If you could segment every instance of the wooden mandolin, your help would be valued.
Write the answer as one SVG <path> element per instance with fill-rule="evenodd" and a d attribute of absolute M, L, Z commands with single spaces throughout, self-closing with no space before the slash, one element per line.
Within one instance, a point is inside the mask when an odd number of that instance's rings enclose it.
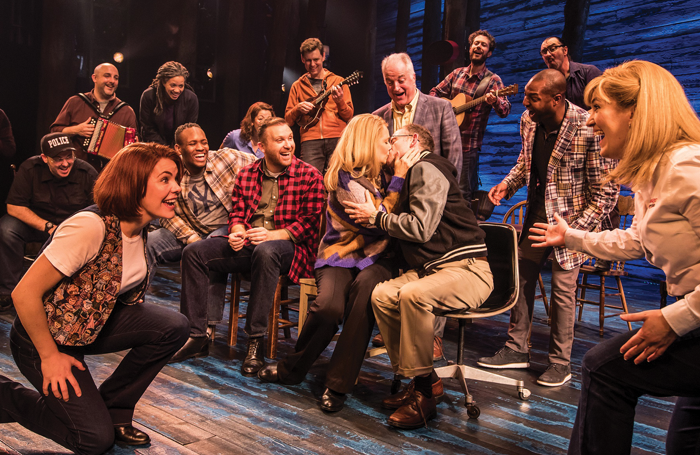
<path fill-rule="evenodd" d="M 301 128 L 306 129 L 311 128 L 317 124 L 332 92 L 332 87 L 340 87 L 343 85 L 353 85 L 358 83 L 363 76 L 363 71 L 355 71 L 338 84 L 334 86 L 325 89 L 316 96 L 306 100 L 314 105 L 314 108 L 302 117 L 298 122 Z"/>

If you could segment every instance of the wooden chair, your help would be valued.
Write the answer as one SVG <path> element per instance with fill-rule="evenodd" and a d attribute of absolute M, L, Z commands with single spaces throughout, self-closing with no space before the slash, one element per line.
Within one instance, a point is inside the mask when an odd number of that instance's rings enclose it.
<path fill-rule="evenodd" d="M 595 258 L 591 258 L 581 266 L 577 283 L 577 296 L 576 303 L 579 308 L 578 320 L 581 322 L 584 305 L 588 304 L 599 305 L 599 333 L 602 338 L 604 334 L 604 324 L 605 318 L 616 316 L 623 313 L 628 313 L 628 309 L 621 278 L 629 275 L 624 269 L 625 261 L 612 261 L 610 270 L 604 271 L 595 269 Z M 630 225 L 634 216 L 634 200 L 632 196 L 619 196 L 617 205 L 621 219 L 621 228 L 625 228 Z M 586 299 L 586 290 L 593 290 L 598 292 L 598 301 Z M 609 297 L 618 297 L 621 305 L 612 305 L 605 300 Z M 606 286 L 606 280 L 609 277 L 615 280 L 616 286 Z M 605 314 L 605 308 L 620 310 L 619 312 Z M 598 284 L 589 283 L 589 278 L 599 277 Z M 628 329 L 632 330 L 631 324 L 627 321 Z"/>
<path fill-rule="evenodd" d="M 505 214 L 502 222 L 514 226 L 519 235 L 521 233 L 525 219 L 525 217 L 527 206 L 527 201 L 521 201 L 510 208 Z M 535 295 L 534 299 L 540 299 L 543 301 L 546 313 L 548 317 L 547 323 L 548 325 L 552 322 L 549 317 L 550 313 L 549 307 L 549 303 L 541 274 L 538 277 L 538 282 L 540 293 Z"/>
<path fill-rule="evenodd" d="M 436 314 L 450 318 L 456 318 L 459 322 L 459 332 L 457 356 L 457 364 L 434 369 L 440 378 L 457 378 L 465 396 L 465 404 L 469 418 L 478 418 L 480 411 L 468 389 L 466 379 L 470 379 L 514 386 L 520 399 L 527 400 L 531 393 L 525 386 L 524 381 L 509 378 L 474 367 L 466 366 L 463 362 L 463 355 L 465 340 L 464 331 L 467 320 L 471 319 L 491 317 L 510 310 L 516 303 L 519 295 L 519 284 L 517 234 L 516 230 L 512 225 L 497 223 L 481 223 L 480 227 L 485 231 L 489 265 L 493 274 L 494 286 L 492 293 L 484 303 L 478 308 L 444 312 L 436 310 Z"/>
<path fill-rule="evenodd" d="M 273 305 L 268 317 L 267 342 L 265 356 L 270 359 L 276 359 L 279 330 L 284 330 L 285 339 L 291 337 L 291 328 L 296 325 L 289 320 L 289 311 L 299 311 L 299 298 L 289 298 L 288 287 L 295 285 L 286 275 L 282 275 L 277 282 Z M 239 319 L 246 318 L 246 314 L 239 313 L 240 297 L 250 295 L 249 291 L 241 291 L 241 281 L 249 281 L 249 274 L 231 273 L 230 311 L 228 337 L 228 346 L 236 345 Z"/>

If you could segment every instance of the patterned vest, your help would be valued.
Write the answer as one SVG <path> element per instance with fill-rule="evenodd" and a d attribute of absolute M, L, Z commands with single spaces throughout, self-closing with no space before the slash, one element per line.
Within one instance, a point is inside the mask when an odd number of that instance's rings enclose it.
<path fill-rule="evenodd" d="M 148 282 L 148 275 L 139 285 L 118 297 L 121 284 L 123 247 L 120 223 L 117 217 L 112 215 L 104 216 L 96 210 L 92 206 L 88 211 L 97 212 L 105 224 L 105 238 L 96 257 L 87 263 L 75 274 L 60 281 L 56 287 L 45 294 L 43 300 L 50 332 L 57 344 L 69 346 L 83 346 L 93 343 L 113 310 L 117 300 L 127 305 L 133 305 L 143 298 Z M 144 229 L 144 255 L 146 241 Z"/>

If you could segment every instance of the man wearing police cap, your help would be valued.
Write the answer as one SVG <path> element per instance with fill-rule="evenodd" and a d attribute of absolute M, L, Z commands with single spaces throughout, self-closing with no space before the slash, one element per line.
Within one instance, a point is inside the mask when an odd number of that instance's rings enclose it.
<path fill-rule="evenodd" d="M 85 161 L 75 158 L 75 148 L 67 133 L 50 133 L 41 139 L 41 155 L 29 158 L 20 167 L 15 177 L 7 199 L 7 214 L 0 219 L 0 300 L 0 311 L 8 310 L 12 305 L 10 294 L 21 277 L 25 244 L 31 242 L 45 242 L 59 224 L 75 212 L 93 203 L 92 192 L 97 173 L 93 167 Z"/>

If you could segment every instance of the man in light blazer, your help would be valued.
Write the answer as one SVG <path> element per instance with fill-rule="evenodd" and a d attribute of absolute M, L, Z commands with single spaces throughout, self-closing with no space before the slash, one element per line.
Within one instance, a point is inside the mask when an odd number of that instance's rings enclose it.
<path fill-rule="evenodd" d="M 607 175 L 613 170 L 618 161 L 600 157 L 600 138 L 594 134 L 593 128 L 586 125 L 588 113 L 565 99 L 566 79 L 558 70 L 547 69 L 534 76 L 527 84 L 523 103 L 526 109 L 521 118 L 520 127 L 522 149 L 516 164 L 504 180 L 489 191 L 489 198 L 497 206 L 503 197 L 511 198 L 519 188 L 528 185 L 528 208 L 519 243 L 519 263 L 520 293 L 518 301 L 511 311 L 508 338 L 505 347 L 493 356 L 479 359 L 478 365 L 491 368 L 529 368 L 528 336 L 532 322 L 535 288 L 540 270 L 550 253 L 552 248 L 532 248 L 533 241 L 528 238 L 530 226 L 538 222 L 556 224 L 553 214 L 559 214 L 575 229 L 592 231 L 597 229 L 616 203 L 620 186 L 606 180 Z M 549 346 L 549 366 L 537 381 L 542 386 L 560 386 L 571 379 L 570 358 L 574 336 L 576 284 L 579 268 L 586 256 L 557 246 L 552 268 L 551 328 Z"/>
<path fill-rule="evenodd" d="M 384 58 L 381 67 L 388 93 L 392 101 L 386 105 L 376 110 L 373 114 L 382 117 L 387 123 L 390 135 L 407 125 L 413 123 L 423 126 L 431 133 L 435 143 L 435 153 L 447 158 L 456 168 L 458 180 L 462 169 L 462 157 L 460 132 L 451 104 L 447 101 L 424 94 L 417 90 L 416 83 L 416 77 L 410 56 L 405 53 L 395 53 Z"/>
<path fill-rule="evenodd" d="M 448 101 L 421 93 L 416 86 L 416 76 L 410 56 L 405 53 L 395 53 L 384 58 L 381 66 L 385 84 L 392 101 L 372 113 L 381 117 L 387 122 L 390 136 L 409 124 L 415 124 L 420 125 L 429 131 L 434 141 L 435 147 L 433 152 L 446 158 L 455 166 L 457 173 L 457 181 L 460 181 L 463 162 L 463 156 L 460 132 L 452 106 Z M 442 338 L 446 321 L 445 317 L 438 317 L 435 323 L 434 346 L 434 360 L 442 359 Z M 376 336 L 372 343 L 378 344 Z"/>

